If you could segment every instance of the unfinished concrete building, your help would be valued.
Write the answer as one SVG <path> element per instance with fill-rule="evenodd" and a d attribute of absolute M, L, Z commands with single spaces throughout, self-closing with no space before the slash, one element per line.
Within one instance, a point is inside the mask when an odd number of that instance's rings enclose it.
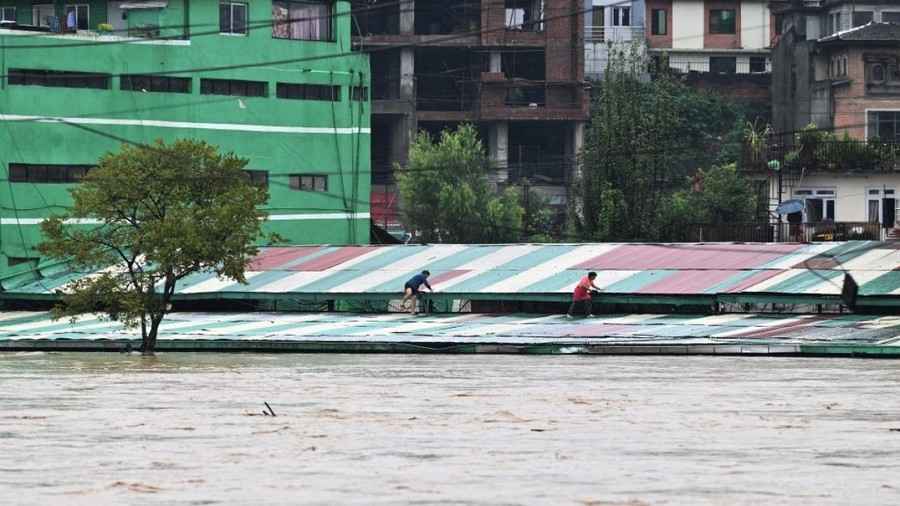
<path fill-rule="evenodd" d="M 495 168 L 492 178 L 500 185 L 527 183 L 547 195 L 553 205 L 564 206 L 589 112 L 589 91 L 584 80 L 583 5 L 582 0 L 360 0 L 353 3 L 355 47 L 370 53 L 372 84 L 372 166 L 373 175 L 372 222 L 390 229 L 397 229 L 393 165 L 406 163 L 410 141 L 419 129 L 434 133 L 466 121 L 478 126 Z"/>

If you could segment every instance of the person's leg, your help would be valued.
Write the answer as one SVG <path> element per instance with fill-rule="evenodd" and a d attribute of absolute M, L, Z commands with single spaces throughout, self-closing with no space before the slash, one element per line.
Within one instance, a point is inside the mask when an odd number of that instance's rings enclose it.
<path fill-rule="evenodd" d="M 410 287 L 406 286 L 404 288 L 404 295 L 401 302 L 401 311 L 405 311 L 406 309 L 406 305 L 408 300 L 412 294 L 412 290 Z"/>
<path fill-rule="evenodd" d="M 586 317 L 592 317 L 592 300 L 587 298 L 584 302 L 585 307 Z"/>
<path fill-rule="evenodd" d="M 411 309 L 410 311 L 412 315 L 416 315 L 417 313 L 417 292 L 414 291 L 411 295 L 410 297 L 411 303 Z"/>
<path fill-rule="evenodd" d="M 568 317 L 573 317 L 573 314 L 575 310 L 577 303 L 577 301 L 573 300 L 569 307 L 568 311 L 566 313 Z"/>

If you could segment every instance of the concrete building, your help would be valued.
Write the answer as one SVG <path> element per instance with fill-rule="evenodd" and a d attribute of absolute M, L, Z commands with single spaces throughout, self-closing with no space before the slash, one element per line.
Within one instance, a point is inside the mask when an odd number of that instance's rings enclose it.
<path fill-rule="evenodd" d="M 644 54 L 646 47 L 645 12 L 645 0 L 585 0 L 584 9 L 589 14 L 585 16 L 585 75 L 592 79 L 601 79 L 608 64 L 611 49 L 630 51 L 634 50 L 640 54 Z"/>
<path fill-rule="evenodd" d="M 830 0 L 815 2 L 794 0 L 771 3 L 782 24 L 781 35 L 773 55 L 773 126 L 776 133 L 769 158 L 778 160 L 784 168 L 779 174 L 769 172 L 771 204 L 773 208 L 782 200 L 797 199 L 805 203 L 803 211 L 787 217 L 790 222 L 818 222 L 823 221 L 880 223 L 887 234 L 897 225 L 897 193 L 900 189 L 900 69 L 900 4 L 893 2 Z M 817 138 L 810 133 L 798 135 L 799 130 L 812 124 L 816 128 Z"/>
<path fill-rule="evenodd" d="M 590 97 L 584 82 L 583 0 L 405 0 L 398 3 L 354 2 L 354 48 L 369 52 L 372 76 L 372 112 L 373 222 L 388 228 L 398 228 L 396 191 L 393 182 L 393 164 L 406 164 L 410 140 L 420 129 L 433 133 L 469 121 L 479 127 L 495 169 L 493 176 L 498 185 L 514 184 L 525 179 L 549 196 L 553 204 L 565 204 L 567 183 L 571 180 L 575 157 L 581 146 Z"/>
<path fill-rule="evenodd" d="M 148 143 L 157 139 L 198 138 L 249 159 L 248 176 L 269 188 L 267 232 L 277 232 L 291 244 L 369 242 L 369 68 L 366 54 L 347 54 L 351 40 L 350 2 L 265 0 L 247 3 L 209 0 L 116 1 L 89 0 L 76 4 L 0 0 L 4 21 L 0 27 L 0 75 L 0 252 L 0 277 L 29 271 L 42 262 L 35 248 L 42 241 L 38 223 L 50 213 L 61 212 L 71 203 L 69 191 L 104 153 L 117 150 L 122 143 Z"/>

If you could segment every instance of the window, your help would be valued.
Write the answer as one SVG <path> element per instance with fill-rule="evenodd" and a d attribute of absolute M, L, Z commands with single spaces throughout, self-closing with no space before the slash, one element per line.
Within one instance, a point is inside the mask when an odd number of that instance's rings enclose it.
<path fill-rule="evenodd" d="M 191 78 L 176 77 L 152 75 L 122 75 L 120 82 L 120 89 L 128 91 L 158 92 L 177 93 L 191 93 Z"/>
<path fill-rule="evenodd" d="M 826 31 L 830 33 L 835 33 L 841 30 L 841 12 L 839 11 L 834 13 L 829 14 L 827 18 L 827 22 Z"/>
<path fill-rule="evenodd" d="M 36 266 L 40 259 L 41 258 L 35 257 L 7 257 L 8 267 L 12 267 L 20 264 L 32 262 Z"/>
<path fill-rule="evenodd" d="M 247 32 L 247 10 L 248 6 L 246 3 L 224 2 L 219 3 L 220 23 L 220 33 L 245 35 Z"/>
<path fill-rule="evenodd" d="M 721 74 L 736 74 L 736 57 L 710 57 L 709 61 L 710 65 L 710 72 Z"/>
<path fill-rule="evenodd" d="M 269 187 L 268 186 L 268 171 L 258 170 L 246 170 L 242 171 L 247 175 L 251 184 L 265 188 Z"/>
<path fill-rule="evenodd" d="M 815 223 L 823 221 L 835 221 L 835 209 L 836 195 L 834 190 L 798 190 L 793 193 L 798 198 L 805 201 L 805 221 L 811 223 Z"/>
<path fill-rule="evenodd" d="M 890 12 L 882 11 L 882 22 L 889 23 L 900 24 L 900 11 Z"/>
<path fill-rule="evenodd" d="M 89 6 L 85 4 L 78 4 L 76 5 L 66 5 L 65 12 L 64 26 L 69 30 L 89 30 Z"/>
<path fill-rule="evenodd" d="M 323 192 L 327 191 L 327 176 L 323 175 L 303 174 L 301 175 L 291 175 L 289 179 L 290 188 L 295 190 Z"/>
<path fill-rule="evenodd" d="M 9 163 L 9 182 L 49 183 L 76 183 L 82 180 L 83 178 L 93 167 L 89 165 L 61 165 Z"/>
<path fill-rule="evenodd" d="M 751 73 L 765 73 L 767 70 L 767 62 L 765 57 L 750 57 L 749 62 L 749 68 Z"/>
<path fill-rule="evenodd" d="M 276 94 L 278 98 L 286 99 L 305 100 L 336 101 L 340 101 L 340 86 L 305 84 L 281 83 L 277 83 L 276 88 Z"/>
<path fill-rule="evenodd" d="M 543 3 L 539 0 L 505 0 L 504 5 L 505 11 L 505 28 L 511 30 L 538 31 L 543 30 Z M 601 19 L 599 25 L 595 23 L 594 26 L 603 26 L 602 17 L 603 9 L 599 7 Z M 593 16 L 595 11 L 591 11 Z"/>
<path fill-rule="evenodd" d="M 19 69 L 11 68 L 8 73 L 8 85 L 25 85 L 55 87 L 80 88 L 109 89 L 110 75 L 106 74 L 28 69 Z"/>
<path fill-rule="evenodd" d="M 857 27 L 862 26 L 872 21 L 873 21 L 873 11 L 857 11 L 852 13 L 852 21 L 853 27 Z"/>
<path fill-rule="evenodd" d="M 267 96 L 267 83 L 259 81 L 231 80 L 223 79 L 201 79 L 201 94 L 224 95 L 252 97 L 263 97 Z"/>
<path fill-rule="evenodd" d="M 35 26 L 49 27 L 50 23 L 48 18 L 56 16 L 55 12 L 55 8 L 53 4 L 38 4 L 32 6 L 32 24 L 37 25 Z"/>
<path fill-rule="evenodd" d="M 273 32 L 273 37 L 287 39 L 318 41 L 332 41 L 332 3 L 325 1 L 298 1 L 274 0 L 272 4 Z"/>
<path fill-rule="evenodd" d="M 653 9 L 651 12 L 651 35 L 667 35 L 668 31 L 667 22 L 667 10 L 663 9 Z"/>
<path fill-rule="evenodd" d="M 368 88 L 364 86 L 354 86 L 351 90 L 351 99 L 355 101 L 368 101 Z"/>
<path fill-rule="evenodd" d="M 900 142 L 900 112 L 896 111 L 870 111 L 868 118 L 868 139 L 878 139 L 885 142 Z"/>
<path fill-rule="evenodd" d="M 736 34 L 736 10 L 732 9 L 714 9 L 709 11 L 709 33 L 714 34 Z"/>
<path fill-rule="evenodd" d="M 881 64 L 873 64 L 871 67 L 870 77 L 871 76 L 871 81 L 880 83 L 885 80 L 885 67 Z"/>
<path fill-rule="evenodd" d="M 612 26 L 630 26 L 630 14 L 631 8 L 629 7 L 614 7 L 611 9 L 612 21 Z"/>
<path fill-rule="evenodd" d="M 783 14 L 776 14 L 774 17 L 774 24 L 775 36 L 779 36 L 783 34 L 784 24 L 784 19 L 785 19 Z"/>
<path fill-rule="evenodd" d="M 16 7 L 2 7 L 0 10 L 0 21 L 7 22 L 16 22 Z"/>

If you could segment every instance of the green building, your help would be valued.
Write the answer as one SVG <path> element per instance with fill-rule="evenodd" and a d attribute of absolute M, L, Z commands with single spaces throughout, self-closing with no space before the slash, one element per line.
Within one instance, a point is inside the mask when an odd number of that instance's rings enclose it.
<path fill-rule="evenodd" d="M 351 51 L 350 2 L 319 0 L 287 1 L 141 0 L 38 3 L 41 0 L 0 0 L 0 242 L 0 280 L 29 271 L 42 262 L 35 248 L 41 241 L 39 223 L 47 215 L 64 211 L 71 201 L 68 191 L 104 153 L 117 150 L 123 143 L 150 143 L 157 139 L 198 138 L 249 159 L 248 171 L 253 180 L 269 186 L 267 231 L 278 233 L 291 244 L 349 244 L 369 242 L 369 57 Z"/>

